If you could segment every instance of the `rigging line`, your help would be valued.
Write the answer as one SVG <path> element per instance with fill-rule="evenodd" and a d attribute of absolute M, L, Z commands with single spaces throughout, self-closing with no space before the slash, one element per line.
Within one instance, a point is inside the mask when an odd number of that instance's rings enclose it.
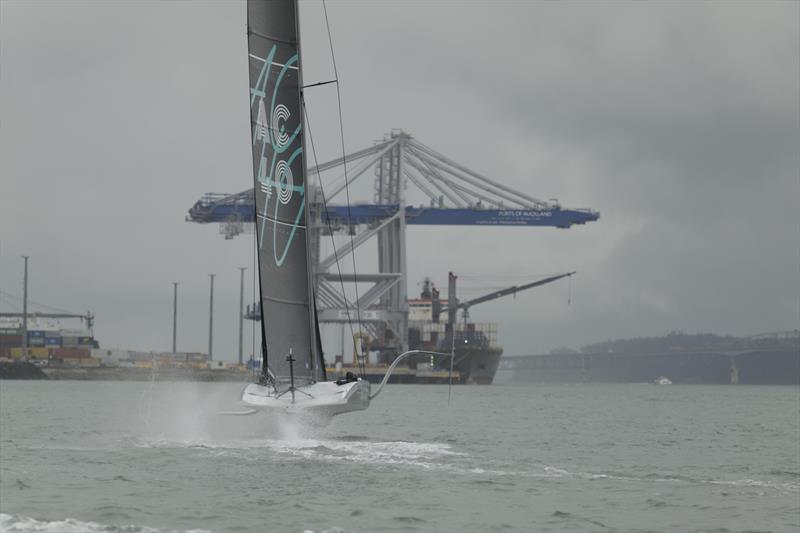
<path fill-rule="evenodd" d="M 572 276 L 569 276 L 568 283 L 568 305 L 571 305 L 572 289 Z"/>
<path fill-rule="evenodd" d="M 326 85 L 339 82 L 335 79 L 323 82 L 319 82 L 302 86 L 301 89 L 311 88 L 314 87 Z"/>
<path fill-rule="evenodd" d="M 455 343 L 456 323 L 452 322 L 450 329 L 451 338 L 450 355 L 450 366 L 448 378 L 448 408 L 450 405 L 451 400 L 452 382 L 452 375 L 454 367 L 455 347 Z M 464 333 L 466 334 L 466 330 Z"/>
<path fill-rule="evenodd" d="M 20 302 L 12 297 L 12 298 L 7 297 L 9 296 L 4 297 L 2 291 L 0 291 L 0 305 L 9 307 L 15 310 L 19 310 L 19 306 Z"/>
<path fill-rule="evenodd" d="M 15 300 L 21 301 L 23 298 L 20 297 L 6 291 L 0 290 L 0 294 L 2 294 Z M 28 301 L 30 302 L 31 300 L 29 299 Z"/>
<path fill-rule="evenodd" d="M 252 254 L 253 263 L 252 274 L 252 290 L 251 288 L 253 306 L 255 306 L 256 300 L 256 271 L 258 267 L 256 260 L 257 252 L 257 238 L 255 230 L 254 232 Z M 255 364 L 256 334 L 256 321 L 252 320 L 251 346 L 250 363 L 253 382 L 257 379 Z M 261 307 L 259 301 L 259 312 L 261 312 Z"/>
<path fill-rule="evenodd" d="M 12 309 L 13 312 L 17 312 L 17 313 L 21 312 L 21 309 L 14 304 L 8 302 L 2 303 L 2 300 L 0 298 L 0 304 L 1 302 L 4 308 L 5 307 Z M 30 314 L 32 313 L 27 313 Z"/>
<path fill-rule="evenodd" d="M 342 294 L 341 298 L 345 303 L 346 307 L 348 305 L 355 307 L 356 304 L 349 299 L 346 294 Z M 331 293 L 327 294 L 329 301 L 333 300 L 333 296 L 340 296 L 331 289 L 327 289 L 331 291 Z M 325 298 L 326 296 L 324 293 L 323 286 L 324 285 L 320 284 L 320 289 L 318 297 Z M 339 305 L 339 303 L 334 300 L 335 305 Z"/>
<path fill-rule="evenodd" d="M 72 314 L 76 315 L 76 319 L 78 317 L 86 316 L 77 313 L 59 308 L 40 303 L 32 300 L 28 297 L 28 304 L 32 304 L 54 311 L 65 314 Z M 21 302 L 23 301 L 23 298 L 15 295 L 6 291 L 0 290 L 0 292 L 8 297 Z M 33 315 L 33 312 L 28 313 Z"/>
<path fill-rule="evenodd" d="M 342 291 L 347 319 L 353 341 L 355 344 L 355 336 L 349 307 L 339 260 L 334 238 L 334 232 L 330 221 L 330 217 L 326 215 L 325 217 L 329 232 L 339 279 Z M 318 169 L 318 163 L 309 115 L 303 94 L 301 92 L 301 104 L 303 107 L 303 112 L 305 119 L 315 167 Z M 323 204 L 323 213 L 327 208 L 327 202 L 321 176 L 318 171 L 318 182 Z M 361 358 L 356 357 L 357 363 L 363 376 L 365 369 L 362 369 Z M 355 306 L 358 309 L 358 302 L 356 299 Z"/>
<path fill-rule="evenodd" d="M 325 0 L 322 1 L 331 54 L 334 73 L 334 77 L 336 80 L 336 89 L 342 153 L 342 157 L 345 179 L 345 186 L 348 216 L 348 225 L 352 222 L 351 206 L 347 173 L 347 166 L 342 113 L 341 95 L 338 71 L 336 63 L 331 31 L 329 21 L 326 4 Z M 359 300 L 358 287 L 358 283 L 354 282 L 356 306 L 356 310 L 359 333 L 361 336 L 362 332 L 360 309 L 357 303 Z M 351 254 L 352 260 L 354 277 L 357 277 L 355 254 Z M 348 231 L 351 243 L 351 247 L 353 247 L 353 233 Z M 364 378 L 365 369 L 361 371 Z"/>
<path fill-rule="evenodd" d="M 499 274 L 492 274 L 488 275 L 467 273 L 458 272 L 459 279 L 466 280 L 488 282 L 497 282 L 505 280 L 522 280 L 554 276 L 559 274 L 561 272 L 541 273 L 509 274 L 505 275 Z"/>

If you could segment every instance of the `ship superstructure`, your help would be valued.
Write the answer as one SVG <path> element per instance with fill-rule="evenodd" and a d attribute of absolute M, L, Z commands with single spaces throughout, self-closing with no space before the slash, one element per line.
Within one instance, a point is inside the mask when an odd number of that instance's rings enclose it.
<path fill-rule="evenodd" d="M 444 352 L 454 351 L 453 369 L 457 374 L 456 382 L 467 384 L 491 384 L 498 367 L 503 348 L 497 344 L 497 323 L 475 323 L 464 321 L 441 322 L 442 310 L 450 308 L 450 300 L 440 298 L 438 289 L 427 278 L 423 283 L 423 288 L 419 298 L 408 301 L 409 311 L 409 325 L 408 336 L 410 349 L 423 349 Z M 409 367 L 414 366 L 418 369 L 437 368 L 437 363 L 433 358 L 420 356 L 411 360 Z M 450 272 L 449 277 L 454 282 L 456 277 Z M 391 354 L 386 354 L 385 359 L 389 358 Z M 444 361 L 440 364 L 446 364 L 450 362 Z"/>

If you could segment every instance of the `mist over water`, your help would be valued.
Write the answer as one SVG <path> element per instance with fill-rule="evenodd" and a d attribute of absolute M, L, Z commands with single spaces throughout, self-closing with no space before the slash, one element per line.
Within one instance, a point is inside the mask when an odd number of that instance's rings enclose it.
<path fill-rule="evenodd" d="M 323 429 L 268 416 L 223 417 L 218 412 L 236 409 L 241 383 L 2 382 L 0 386 L 0 524 L 2 531 L 377 531 L 562 531 L 721 530 L 796 531 L 800 521 L 800 391 L 795 387 L 592 385 L 456 387 L 448 409 L 446 386 L 390 386 L 367 412 L 340 416 Z"/>

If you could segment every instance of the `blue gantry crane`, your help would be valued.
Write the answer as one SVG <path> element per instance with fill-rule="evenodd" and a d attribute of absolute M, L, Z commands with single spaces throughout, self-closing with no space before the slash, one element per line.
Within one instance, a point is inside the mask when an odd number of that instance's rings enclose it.
<path fill-rule="evenodd" d="M 400 351 L 407 347 L 408 320 L 406 262 L 406 225 L 528 226 L 566 228 L 598 220 L 600 214 L 589 209 L 564 209 L 555 201 L 542 201 L 471 170 L 435 151 L 401 130 L 394 130 L 372 146 L 316 166 L 308 162 L 309 236 L 315 268 L 316 293 L 320 322 L 346 322 L 358 313 L 370 334 L 386 343 L 392 340 Z M 189 209 L 187 220 L 196 223 L 219 223 L 221 232 L 228 239 L 243 233 L 252 233 L 255 212 L 253 189 L 233 194 L 207 193 Z M 329 271 L 334 265 L 373 237 L 377 240 L 378 273 L 336 273 Z M 331 202 L 371 168 L 374 174 L 373 200 L 370 204 L 354 203 L 349 206 Z M 325 258 L 320 256 L 320 239 L 324 234 L 348 233 L 352 237 Z M 353 300 L 341 286 L 345 283 L 370 283 L 371 287 Z M 424 203 L 416 204 L 410 200 L 409 185 L 423 195 Z M 347 173 L 342 167 L 347 161 Z"/>

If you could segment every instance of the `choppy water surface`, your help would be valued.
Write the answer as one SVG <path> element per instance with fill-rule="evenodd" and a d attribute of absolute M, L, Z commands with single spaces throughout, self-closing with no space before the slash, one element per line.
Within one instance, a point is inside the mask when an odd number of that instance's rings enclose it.
<path fill-rule="evenodd" d="M 544 385 L 453 388 L 453 403 L 448 409 L 446 386 L 390 386 L 367 412 L 341 416 L 323 430 L 308 432 L 265 416 L 221 418 L 213 413 L 228 408 L 241 389 L 239 384 L 87 382 L 4 382 L 0 383 L 0 528 L 4 531 L 318 531 L 691 531 L 798 531 L 800 527 L 800 389 L 793 387 L 611 385 Z"/>

